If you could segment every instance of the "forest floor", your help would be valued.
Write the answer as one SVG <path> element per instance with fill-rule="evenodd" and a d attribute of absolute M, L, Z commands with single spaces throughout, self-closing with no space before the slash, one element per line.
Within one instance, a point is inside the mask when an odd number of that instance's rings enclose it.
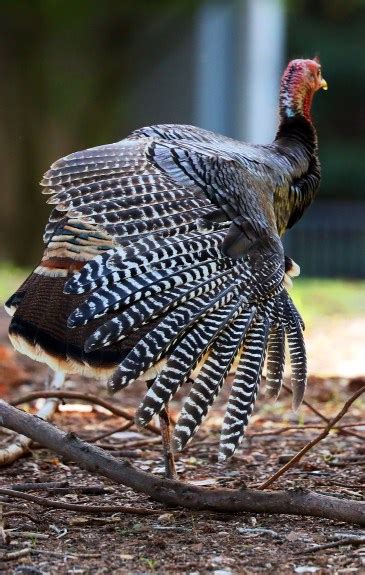
<path fill-rule="evenodd" d="M 202 575 L 208 573 L 218 575 L 243 574 L 359 574 L 365 572 L 365 547 L 345 545 L 327 549 L 311 550 L 316 546 L 352 535 L 365 536 L 363 528 L 329 520 L 289 515 L 225 514 L 168 509 L 145 496 L 82 470 L 73 462 L 65 461 L 35 443 L 29 454 L 11 465 L 0 469 L 0 487 L 9 487 L 28 482 L 67 482 L 63 492 L 50 488 L 46 491 L 29 490 L 28 493 L 63 502 L 96 505 L 116 504 L 159 510 L 155 515 L 78 513 L 41 507 L 37 504 L 0 496 L 0 512 L 10 513 L 0 525 L 0 574 L 140 574 L 149 573 Z M 181 480 L 209 487 L 221 486 L 239 488 L 256 487 L 320 432 L 321 420 L 304 405 L 296 415 L 291 410 L 289 393 L 284 390 L 276 404 L 268 403 L 261 393 L 244 441 L 235 456 L 226 464 L 217 464 L 217 448 L 224 407 L 229 391 L 227 385 L 197 436 L 178 459 L 177 468 Z M 311 373 L 305 398 L 327 417 L 336 414 L 353 392 L 364 383 L 363 344 L 365 317 L 321 319 L 310 327 L 306 338 L 310 354 Z M 270 490 L 304 488 L 325 494 L 362 501 L 365 482 L 365 441 L 364 402 L 359 399 L 340 423 L 359 426 L 346 428 L 357 436 L 334 431 L 313 449 L 294 467 L 273 484 Z M 0 395 L 7 400 L 14 399 L 36 390 L 43 390 L 48 371 L 45 367 L 13 352 L 6 338 L 7 317 L 0 311 Z M 141 469 L 157 474 L 163 474 L 161 446 L 156 436 L 133 427 L 95 442 L 117 457 L 127 456 Z M 119 427 L 124 422 L 98 406 L 67 399 L 54 418 L 55 425 L 87 439 Z M 72 376 L 65 389 L 94 393 L 132 412 L 143 395 L 143 385 L 135 384 L 113 398 L 108 397 L 103 383 Z M 104 486 L 105 492 L 96 496 L 82 492 L 82 486 Z M 172 405 L 172 413 L 176 416 L 187 389 L 183 389 Z M 4 431 L 0 436 L 0 445 L 6 445 L 12 438 Z M 11 553 L 20 551 L 20 556 L 11 558 Z M 22 406 L 30 411 L 34 404 Z M 288 425 L 294 428 L 283 432 Z"/>

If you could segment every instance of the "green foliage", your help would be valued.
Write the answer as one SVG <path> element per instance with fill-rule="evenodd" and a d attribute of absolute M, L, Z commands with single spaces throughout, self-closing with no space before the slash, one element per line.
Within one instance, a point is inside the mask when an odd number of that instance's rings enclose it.
<path fill-rule="evenodd" d="M 365 281 L 352 281 L 321 279 L 294 279 L 294 286 L 290 293 L 308 328 L 316 322 L 336 317 L 349 318 L 359 316 L 365 317 Z"/>
<path fill-rule="evenodd" d="M 154 571 L 155 571 L 157 566 L 158 566 L 158 561 L 155 559 L 146 558 L 142 557 L 141 560 L 146 565 L 149 570 Z"/>
<path fill-rule="evenodd" d="M 8 298 L 21 284 L 29 274 L 30 270 L 26 268 L 22 268 L 18 267 L 13 264 L 4 262 L 0 262 L 0 305 L 3 305 Z"/>

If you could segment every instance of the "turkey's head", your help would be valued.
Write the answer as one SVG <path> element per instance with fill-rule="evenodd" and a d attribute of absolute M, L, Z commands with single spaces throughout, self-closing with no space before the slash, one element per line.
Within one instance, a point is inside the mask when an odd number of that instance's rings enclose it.
<path fill-rule="evenodd" d="M 280 102 L 280 107 L 281 115 L 289 118 L 298 115 L 303 115 L 307 120 L 311 120 L 310 114 L 312 101 L 314 93 L 320 89 L 328 90 L 327 82 L 322 77 L 321 65 L 317 57 L 314 59 L 297 59 L 290 61 L 283 75 L 281 83 Z"/>

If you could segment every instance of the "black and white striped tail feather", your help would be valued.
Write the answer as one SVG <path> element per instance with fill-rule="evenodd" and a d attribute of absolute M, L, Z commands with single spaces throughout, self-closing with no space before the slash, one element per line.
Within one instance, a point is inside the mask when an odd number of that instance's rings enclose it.
<path fill-rule="evenodd" d="M 123 275 L 127 269 L 145 269 L 153 264 L 187 254 L 196 254 L 208 249 L 215 249 L 218 257 L 223 234 L 221 232 L 202 235 L 184 235 L 177 238 L 156 238 L 152 236 L 135 242 L 132 246 L 116 248 L 96 257 L 85 265 L 82 270 L 74 275 L 65 286 L 65 293 L 84 293 L 115 282 L 117 277 L 121 279 L 127 276 Z"/>
<path fill-rule="evenodd" d="M 122 313 L 103 324 L 89 337 L 85 343 L 85 351 L 90 351 L 122 340 L 132 331 L 136 331 L 143 325 L 159 317 L 161 317 L 168 311 L 194 298 L 198 298 L 202 295 L 207 293 L 219 287 L 223 288 L 225 283 L 232 278 L 232 272 L 224 272 L 214 274 L 207 280 L 197 280 L 171 290 L 165 293 L 158 294 L 151 298 L 137 302 Z"/>
<path fill-rule="evenodd" d="M 193 266 L 196 267 L 201 263 L 203 264 L 210 261 L 222 259 L 217 249 L 213 248 L 209 249 L 203 249 L 197 253 L 190 253 L 173 257 L 167 257 L 150 265 L 147 261 L 145 265 L 128 265 L 124 268 L 114 268 L 114 271 L 110 271 L 96 283 L 89 285 L 93 291 L 93 295 L 102 295 L 102 291 L 109 286 L 111 291 L 118 285 L 131 278 L 137 278 L 147 273 L 168 271 L 172 268 L 176 274 L 176 270 L 191 269 Z M 172 275 L 171 272 L 167 274 Z M 162 279 L 161 277 L 156 279 Z"/>
<path fill-rule="evenodd" d="M 216 339 L 211 348 L 209 355 L 192 385 L 174 430 L 173 446 L 175 450 L 181 451 L 190 440 L 204 419 L 223 385 L 237 355 L 250 325 L 256 312 L 255 307 L 247 310 L 243 310 L 234 321 L 232 321 Z"/>
<path fill-rule="evenodd" d="M 133 247 L 134 252 L 128 248 L 122 250 L 118 249 L 113 252 L 107 260 L 106 267 L 110 269 L 139 266 L 143 265 L 146 266 L 161 262 L 174 257 L 190 254 L 197 254 L 206 250 L 210 250 L 215 249 L 218 257 L 219 255 L 224 232 L 214 232 L 216 233 L 180 235 L 179 239 L 173 238 L 157 238 L 153 237 L 143 242 L 140 248 L 137 241 Z M 139 251 L 135 250 L 139 247 Z"/>
<path fill-rule="evenodd" d="M 68 323 L 69 328 L 87 324 L 90 319 L 99 317 L 103 315 L 108 311 L 116 311 L 122 307 L 129 305 L 139 300 L 197 280 L 207 278 L 213 273 L 229 269 L 230 265 L 225 259 L 218 260 L 214 259 L 203 263 L 199 262 L 195 264 L 179 270 L 173 269 L 151 271 L 118 283 L 112 287 L 101 288 L 93 293 L 69 316 Z"/>
<path fill-rule="evenodd" d="M 285 327 L 289 350 L 291 367 L 291 382 L 293 395 L 293 399 L 292 403 L 294 411 L 298 409 L 302 403 L 306 387 L 307 379 L 307 365 L 305 344 L 301 325 L 296 317 L 292 316 L 293 320 Z"/>
<path fill-rule="evenodd" d="M 269 346 L 268 366 L 269 388 L 269 396 L 276 398 L 279 394 L 282 383 L 285 360 L 285 340 L 288 344 L 291 369 L 291 381 L 293 393 L 293 408 L 295 412 L 302 403 L 306 387 L 307 377 L 307 362 L 305 344 L 303 336 L 303 332 L 305 327 L 302 319 L 285 289 L 281 295 L 276 298 L 277 306 L 276 322 L 273 328 L 273 333 L 269 336 L 275 339 L 271 355 Z M 273 359 L 269 366 L 270 356 Z"/>
<path fill-rule="evenodd" d="M 148 391 L 136 414 L 136 420 L 139 425 L 144 425 L 150 421 L 176 393 L 180 386 L 186 381 L 197 364 L 218 336 L 237 316 L 246 302 L 242 302 L 240 297 L 236 302 L 234 297 L 232 302 L 219 309 L 207 315 L 192 327 L 185 336 L 181 338 L 169 357 L 165 366 Z"/>
<path fill-rule="evenodd" d="M 139 377 L 149 368 L 166 354 L 188 329 L 205 315 L 225 306 L 237 295 L 237 286 L 234 282 L 223 290 L 219 288 L 190 301 L 180 306 L 166 317 L 142 339 L 138 343 L 125 359 L 108 382 L 109 387 L 113 393 L 126 386 Z"/>
<path fill-rule="evenodd" d="M 267 359 L 267 366 L 266 379 L 265 394 L 267 398 L 276 400 L 279 396 L 282 384 L 285 362 L 285 328 L 280 324 L 271 329 L 268 340 Z"/>
<path fill-rule="evenodd" d="M 219 460 L 223 461 L 232 456 L 242 438 L 250 416 L 253 410 L 261 378 L 262 371 L 265 358 L 269 328 L 269 322 L 266 318 L 262 321 L 256 322 L 249 330 L 244 341 L 243 349 L 232 387 L 222 428 L 219 455 Z"/>

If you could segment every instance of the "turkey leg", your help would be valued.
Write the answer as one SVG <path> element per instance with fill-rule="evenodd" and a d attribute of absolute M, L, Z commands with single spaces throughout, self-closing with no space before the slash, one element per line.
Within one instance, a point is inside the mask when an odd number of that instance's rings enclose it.
<path fill-rule="evenodd" d="M 169 411 L 168 404 L 160 411 L 159 416 L 160 430 L 161 434 L 163 450 L 165 469 L 165 477 L 168 479 L 176 479 L 177 477 L 175 466 L 174 456 L 173 451 L 171 445 L 171 432 Z M 147 387 L 150 388 L 154 381 L 154 379 L 148 380 L 146 382 Z"/>
<path fill-rule="evenodd" d="M 171 432 L 169 412 L 168 405 L 161 410 L 159 415 L 159 419 L 161 432 L 162 441 L 164 458 L 165 468 L 165 477 L 168 479 L 176 479 L 177 475 L 175 466 L 174 455 L 171 446 Z"/>

